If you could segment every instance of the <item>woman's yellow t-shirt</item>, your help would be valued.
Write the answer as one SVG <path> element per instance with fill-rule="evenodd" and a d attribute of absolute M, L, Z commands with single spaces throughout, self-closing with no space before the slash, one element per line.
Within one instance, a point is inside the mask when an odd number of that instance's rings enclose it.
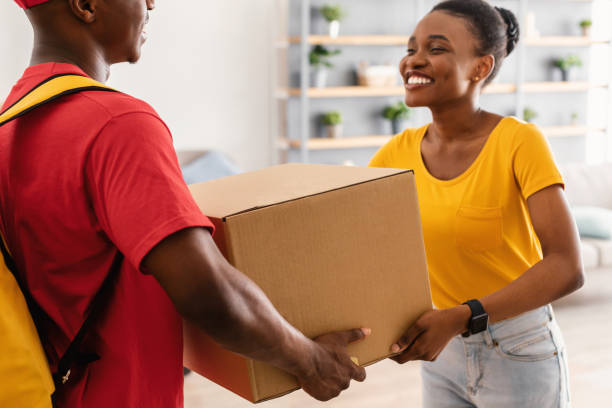
<path fill-rule="evenodd" d="M 433 301 L 438 308 L 449 308 L 474 298 L 481 298 L 504 287 L 542 259 L 541 247 L 531 222 L 526 199 L 549 185 L 564 184 L 546 140 L 535 125 L 525 123 L 511 117 L 503 118 L 490 135 L 478 157 L 464 173 L 451 180 L 439 180 L 428 172 L 421 155 L 421 142 L 429 126 L 405 130 L 380 149 L 369 164 L 373 167 L 383 167 L 414 170 L 420 207 Z"/>

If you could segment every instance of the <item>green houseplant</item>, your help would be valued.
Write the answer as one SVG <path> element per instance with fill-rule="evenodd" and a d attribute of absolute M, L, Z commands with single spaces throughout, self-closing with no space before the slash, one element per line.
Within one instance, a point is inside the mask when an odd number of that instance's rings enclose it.
<path fill-rule="evenodd" d="M 523 111 L 523 120 L 526 122 L 530 123 L 538 116 L 537 112 L 533 109 L 529 107 L 525 107 Z"/>
<path fill-rule="evenodd" d="M 399 101 L 392 105 L 387 106 L 383 111 L 383 117 L 391 121 L 393 134 L 397 134 L 403 130 L 403 122 L 409 119 L 411 115 L 411 110 L 407 107 L 403 101 Z"/>
<path fill-rule="evenodd" d="M 329 61 L 330 57 L 340 54 L 341 50 L 330 50 L 321 45 L 316 45 L 311 51 L 309 55 L 309 59 L 312 70 L 312 74 L 311 83 L 314 87 L 321 88 L 325 87 L 327 79 L 327 69 L 333 68 L 333 64 Z"/>
<path fill-rule="evenodd" d="M 326 130 L 326 134 L 328 138 L 334 138 L 334 139 L 342 137 L 342 128 L 343 118 L 340 112 L 336 111 L 331 111 L 324 114 L 321 119 L 322 122 L 325 126 Z"/>
<path fill-rule="evenodd" d="M 554 66 L 560 69 L 561 73 L 562 81 L 569 81 L 570 72 L 573 67 L 578 67 L 582 66 L 582 61 L 579 56 L 573 55 L 572 55 L 554 60 Z"/>
<path fill-rule="evenodd" d="M 340 27 L 340 21 L 344 18 L 346 14 L 342 8 L 338 5 L 332 5 L 328 4 L 320 7 L 320 12 L 325 19 L 329 24 L 329 33 L 330 37 L 335 38 L 338 36 Z"/>
<path fill-rule="evenodd" d="M 570 125 L 573 126 L 578 126 L 579 124 L 579 116 L 577 112 L 573 112 L 570 117 Z"/>
<path fill-rule="evenodd" d="M 589 19 L 585 19 L 581 21 L 580 21 L 579 25 L 580 25 L 582 31 L 582 35 L 587 37 L 590 36 L 590 33 L 592 25 L 592 21 Z"/>

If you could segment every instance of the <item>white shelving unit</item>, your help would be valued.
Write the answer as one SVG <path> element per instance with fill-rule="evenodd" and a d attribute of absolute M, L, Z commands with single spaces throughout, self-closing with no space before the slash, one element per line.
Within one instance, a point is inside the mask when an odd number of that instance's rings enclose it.
<path fill-rule="evenodd" d="M 300 45 L 300 87 L 277 89 L 277 98 L 295 98 L 299 100 L 300 112 L 299 138 L 290 140 L 283 136 L 277 145 L 281 151 L 298 150 L 301 162 L 308 162 L 310 151 L 360 148 L 381 146 L 390 139 L 390 135 L 371 135 L 338 139 L 310 138 L 310 105 L 313 100 L 321 99 L 362 98 L 404 96 L 404 86 L 383 87 L 345 86 L 321 88 L 311 88 L 309 83 L 310 71 L 308 54 L 312 45 L 357 46 L 383 47 L 388 46 L 402 46 L 408 43 L 408 36 L 400 35 L 350 35 L 333 38 L 325 35 L 312 35 L 310 24 L 311 0 L 301 0 L 301 31 L 299 36 L 291 36 L 281 46 Z M 485 89 L 486 94 L 511 94 L 515 96 L 514 109 L 518 117 L 525 107 L 525 96 L 531 94 L 576 93 L 587 92 L 594 89 L 609 89 L 608 82 L 526 82 L 525 75 L 528 63 L 526 56 L 526 49 L 534 47 L 590 47 L 596 45 L 610 46 L 611 42 L 607 39 L 578 36 L 543 36 L 535 38 L 522 38 L 517 49 L 517 67 L 514 82 L 502 83 L 494 82 Z M 543 127 L 543 133 L 549 138 L 584 136 L 588 134 L 600 134 L 608 132 L 606 128 L 590 127 L 584 124 L 579 126 L 574 125 Z M 530 0 L 514 0 L 518 5 L 517 19 L 524 22 Z M 414 4 L 416 14 L 423 15 L 425 11 L 425 4 L 423 0 L 417 0 Z M 594 0 L 565 0 L 566 2 L 583 3 L 592 3 Z M 543 2 L 547 0 L 531 0 L 531 3 Z"/>

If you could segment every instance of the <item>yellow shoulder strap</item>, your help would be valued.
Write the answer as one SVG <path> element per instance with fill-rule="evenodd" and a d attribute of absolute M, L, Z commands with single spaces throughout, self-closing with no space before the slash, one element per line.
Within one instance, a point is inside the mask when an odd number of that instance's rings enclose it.
<path fill-rule="evenodd" d="M 78 92 L 95 90 L 117 92 L 116 90 L 85 76 L 73 74 L 60 74 L 49 78 L 39 84 L 0 114 L 0 126 L 1 126 L 19 117 L 44 104 L 54 100 L 62 96 Z"/>

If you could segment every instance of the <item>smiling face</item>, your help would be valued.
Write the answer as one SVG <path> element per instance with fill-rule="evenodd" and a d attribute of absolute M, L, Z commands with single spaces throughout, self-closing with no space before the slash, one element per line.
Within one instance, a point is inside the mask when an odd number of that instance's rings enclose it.
<path fill-rule="evenodd" d="M 133 63 L 137 62 L 141 55 L 141 48 L 146 40 L 145 26 L 148 21 L 148 11 L 153 9 L 155 5 L 155 0 L 106 0 L 97 2 L 96 19 L 92 25 L 92 29 L 98 41 L 104 47 L 106 60 L 110 63 L 128 62 Z"/>
<path fill-rule="evenodd" d="M 400 63 L 400 72 L 404 81 L 406 92 L 405 102 L 410 107 L 423 106 L 431 107 L 465 98 L 471 98 L 476 91 L 476 83 L 475 78 L 481 70 L 482 57 L 476 56 L 477 40 L 469 29 L 465 20 L 447 13 L 439 11 L 434 11 L 423 18 L 417 26 L 409 41 L 407 54 Z"/>

